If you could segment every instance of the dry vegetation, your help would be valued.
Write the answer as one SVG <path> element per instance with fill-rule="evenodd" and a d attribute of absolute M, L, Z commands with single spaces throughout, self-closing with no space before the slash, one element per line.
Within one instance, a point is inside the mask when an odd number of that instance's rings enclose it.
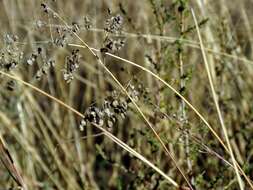
<path fill-rule="evenodd" d="M 253 3 L 248 0 L 192 1 L 186 0 L 48 0 L 0 0 L 1 37 L 0 52 L 0 143 L 0 189 L 32 189 L 51 189 L 88 190 L 98 189 L 137 190 L 222 189 L 253 189 L 253 124 L 253 60 L 252 40 L 253 36 Z"/>

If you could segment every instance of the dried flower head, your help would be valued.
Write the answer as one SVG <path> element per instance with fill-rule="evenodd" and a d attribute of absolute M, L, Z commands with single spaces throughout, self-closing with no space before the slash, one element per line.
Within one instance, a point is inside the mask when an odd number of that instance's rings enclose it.
<path fill-rule="evenodd" d="M 104 43 L 104 47 L 103 47 L 99 50 L 103 53 L 109 52 L 113 52 L 114 53 L 119 51 L 125 44 L 125 39 L 119 38 L 108 38 L 110 37 L 106 38 Z"/>
<path fill-rule="evenodd" d="M 43 75 L 47 75 L 50 68 L 53 68 L 55 65 L 55 60 L 50 59 L 46 61 L 45 61 L 42 66 L 37 72 L 35 77 L 36 77 L 37 80 L 40 80 L 41 79 Z"/>
<path fill-rule="evenodd" d="M 126 98 L 117 96 L 113 94 L 112 95 L 106 98 L 100 108 L 95 105 L 94 104 L 87 109 L 84 115 L 86 115 L 85 116 L 80 123 L 79 127 L 81 131 L 82 130 L 86 127 L 87 123 L 90 123 L 95 124 L 101 126 L 105 125 L 107 128 L 111 129 L 113 126 L 117 121 L 117 116 L 120 116 L 123 120 L 125 117 L 127 112 L 128 106 L 128 102 L 127 104 Z"/>
<path fill-rule="evenodd" d="M 121 29 L 123 22 L 123 18 L 122 16 L 118 14 L 119 15 L 113 16 L 110 18 L 106 20 L 105 26 L 104 30 L 107 32 L 112 33 L 116 33 L 121 31 Z"/>
<path fill-rule="evenodd" d="M 5 36 L 4 34 L 4 46 L 0 51 L 0 69 L 5 69 L 3 70 L 9 71 L 17 67 L 18 65 L 18 63 L 22 62 L 23 56 L 23 51 L 20 50 L 17 45 L 18 37 L 15 35 L 10 34 L 6 34 Z"/>
<path fill-rule="evenodd" d="M 67 56 L 65 60 L 65 69 L 63 71 L 63 75 L 64 79 L 67 83 L 71 82 L 74 78 L 73 74 L 74 74 L 75 71 L 79 68 L 81 55 L 80 56 L 79 49 L 76 49 L 72 51 L 71 55 Z"/>
<path fill-rule="evenodd" d="M 56 46 L 63 47 L 66 45 L 67 38 L 69 31 L 67 28 L 63 27 L 64 28 L 58 27 L 56 29 L 57 36 L 54 38 L 54 43 Z"/>

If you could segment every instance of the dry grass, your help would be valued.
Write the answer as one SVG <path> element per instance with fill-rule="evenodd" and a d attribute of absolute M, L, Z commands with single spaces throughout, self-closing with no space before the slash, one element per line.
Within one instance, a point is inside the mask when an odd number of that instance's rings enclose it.
<path fill-rule="evenodd" d="M 253 156 L 251 139 L 253 135 L 252 126 L 253 113 L 252 100 L 252 26 L 251 2 L 246 0 L 229 3 L 225 1 L 209 2 L 181 0 L 171 1 L 144 0 L 138 1 L 77 1 L 62 1 L 2 0 L 0 16 L 2 26 L 0 31 L 2 38 L 0 68 L 0 129 L 2 140 L 0 147 L 0 189 L 12 188 L 17 189 L 20 184 L 25 189 L 195 189 L 253 189 L 252 182 Z M 190 8 L 194 8 L 197 19 L 191 15 Z"/>

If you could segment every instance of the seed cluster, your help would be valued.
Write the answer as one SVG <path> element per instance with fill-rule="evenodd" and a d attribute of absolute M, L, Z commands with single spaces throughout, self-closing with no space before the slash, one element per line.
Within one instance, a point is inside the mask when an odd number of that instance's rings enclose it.
<path fill-rule="evenodd" d="M 39 62 L 42 62 L 42 64 L 38 70 L 37 71 L 35 77 L 37 80 L 41 80 L 41 79 L 43 75 L 47 75 L 50 68 L 53 68 L 55 65 L 55 60 L 50 58 L 48 59 L 45 54 L 45 53 L 41 47 L 38 47 L 36 51 L 32 53 L 30 57 L 27 59 L 26 63 L 30 66 L 35 65 L 33 64 L 38 64 L 39 67 Z"/>
<path fill-rule="evenodd" d="M 43 75 L 47 75 L 50 68 L 53 68 L 55 65 L 55 60 L 50 59 L 45 62 L 43 62 L 43 64 L 41 68 L 37 71 L 36 75 L 36 79 L 39 80 L 41 79 Z"/>
<path fill-rule="evenodd" d="M 6 71 L 9 71 L 17 67 L 19 63 L 21 63 L 23 59 L 23 51 L 19 50 L 19 49 L 16 43 L 18 40 L 18 36 L 10 34 L 6 34 L 5 36 L 4 34 L 4 46 L 0 51 L 0 69 L 2 69 Z"/>
<path fill-rule="evenodd" d="M 80 31 L 80 26 L 78 22 L 71 22 L 73 23 L 69 26 L 59 26 L 55 27 L 54 26 L 55 30 L 50 31 L 53 44 L 59 47 L 63 47 L 66 46 L 67 42 L 67 39 L 68 41 L 70 37 L 73 37 L 73 33 L 76 33 Z M 44 3 L 41 4 L 41 5 L 43 12 L 54 19 L 58 18 L 57 17 L 56 13 L 55 13 Z M 40 20 L 39 19 L 36 23 L 37 28 L 41 28 L 47 25 L 46 23 Z M 89 20 L 87 20 L 87 27 L 89 27 L 88 24 L 89 24 Z"/>
<path fill-rule="evenodd" d="M 67 43 L 67 38 L 69 31 L 66 27 L 60 28 L 61 27 L 57 27 L 56 30 L 57 35 L 54 39 L 54 44 L 59 47 L 64 47 Z"/>
<path fill-rule="evenodd" d="M 131 102 L 130 98 L 121 96 L 115 91 L 113 91 L 111 96 L 107 97 L 103 102 L 102 106 L 100 107 L 93 105 L 89 107 L 88 107 L 84 114 L 84 118 L 81 121 L 79 127 L 81 131 L 86 127 L 88 123 L 89 123 L 101 126 L 105 126 L 109 129 L 111 129 L 117 121 L 118 116 L 123 119 L 126 117 L 127 111 Z M 136 87 L 134 84 L 129 84 L 127 90 L 130 96 L 134 102 L 140 101 L 141 97 L 145 101 L 149 100 L 149 99 L 147 95 L 147 91 L 142 84 L 138 83 Z"/>
<path fill-rule="evenodd" d="M 37 63 L 37 59 L 40 55 L 41 56 L 42 49 L 40 47 L 37 49 L 38 50 L 31 54 L 31 55 L 27 60 L 27 64 L 31 66 L 36 63 Z"/>
<path fill-rule="evenodd" d="M 118 114 L 121 118 L 125 118 L 128 107 L 129 102 L 127 98 L 120 98 L 117 96 L 113 95 L 111 96 L 106 98 L 100 108 L 95 105 L 89 106 L 84 115 L 86 116 L 81 120 L 80 126 L 79 124 L 80 130 L 83 130 L 85 126 L 86 128 L 87 123 L 90 123 L 95 124 L 101 126 L 106 125 L 110 130 L 117 121 L 117 118 Z"/>
<path fill-rule="evenodd" d="M 105 30 L 107 32 L 111 33 L 115 33 L 120 32 L 123 22 L 123 17 L 121 15 L 117 14 L 116 16 L 113 16 L 106 20 L 105 25 L 104 31 Z"/>
<path fill-rule="evenodd" d="M 119 38 L 114 38 L 116 39 L 111 38 L 107 38 L 105 41 L 105 46 L 104 48 L 106 49 L 107 53 L 108 51 L 113 52 L 118 52 L 125 44 L 125 39 Z"/>
<path fill-rule="evenodd" d="M 75 49 L 73 50 L 72 51 L 71 55 L 67 56 L 65 60 L 65 69 L 63 70 L 63 74 L 64 80 L 68 83 L 69 83 L 74 79 L 74 75 L 73 75 L 75 71 L 79 68 L 81 55 L 80 56 L 79 49 Z"/>
<path fill-rule="evenodd" d="M 109 9 L 108 13 L 109 11 L 110 18 L 109 18 L 106 20 L 104 29 L 106 33 L 106 35 L 104 40 L 103 47 L 99 50 L 104 53 L 106 52 L 110 52 L 114 53 L 119 51 L 125 44 L 125 38 L 119 37 L 118 34 L 120 34 L 122 29 L 123 23 L 123 18 L 122 16 L 118 14 L 115 16 L 113 16 L 111 15 L 111 11 Z"/>

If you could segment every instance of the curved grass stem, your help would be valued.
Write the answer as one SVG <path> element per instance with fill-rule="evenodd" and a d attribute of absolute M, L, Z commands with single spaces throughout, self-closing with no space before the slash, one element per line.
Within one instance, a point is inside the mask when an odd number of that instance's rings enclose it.
<path fill-rule="evenodd" d="M 167 180 L 168 180 L 173 186 L 178 187 L 180 186 L 171 178 L 162 171 L 157 167 L 149 161 L 143 156 L 130 147 L 125 143 L 107 131 L 103 128 L 93 123 L 93 125 L 99 129 L 109 138 L 124 149 L 139 159 L 152 168 Z M 84 115 L 72 107 L 68 105 L 67 104 L 42 90 L 27 82 L 26 82 L 19 78 L 10 74 L 4 72 L 0 70 L 0 74 L 17 81 L 43 95 L 47 97 L 56 102 L 67 109 L 71 111 L 78 116 L 84 118 Z"/>
<path fill-rule="evenodd" d="M 114 75 L 104 64 L 102 60 L 100 58 L 90 46 L 85 42 L 83 40 L 76 32 L 72 31 L 70 26 L 67 23 L 60 15 L 50 8 L 48 6 L 48 10 L 52 12 L 58 19 L 64 23 L 64 24 L 73 34 L 75 36 L 83 43 L 83 47 L 87 48 L 92 55 L 96 58 L 98 62 L 106 71 L 113 79 L 119 86 L 124 93 L 126 94 L 133 104 L 144 120 L 149 127 L 152 131 L 159 142 L 162 146 L 166 153 L 172 160 L 174 164 L 185 180 L 189 187 L 189 188 L 193 190 L 191 184 L 185 175 L 183 171 L 182 171 L 177 163 L 177 162 L 173 155 L 171 154 L 166 146 L 151 124 L 146 117 L 139 107 L 127 91 Z"/>
<path fill-rule="evenodd" d="M 200 43 L 201 50 L 204 61 L 205 66 L 207 73 L 209 82 L 211 89 L 212 94 L 215 105 L 218 115 L 221 125 L 225 138 L 227 145 L 229 154 L 230 154 L 235 170 L 240 189 L 243 190 L 244 188 L 244 186 L 241 178 L 239 172 L 236 159 L 235 159 L 231 145 L 229 139 L 227 130 L 225 124 L 220 108 L 218 100 L 218 97 L 215 91 L 215 90 L 211 74 L 208 63 L 202 40 L 196 16 L 193 9 L 191 9 L 191 11 L 195 24 L 198 36 Z"/>
<path fill-rule="evenodd" d="M 129 64 L 134 66 L 148 73 L 158 80 L 166 86 L 171 90 L 185 102 L 196 114 L 204 123 L 208 128 L 211 132 L 217 139 L 225 150 L 229 153 L 229 150 L 217 133 L 208 122 L 200 112 L 183 96 L 173 87 L 159 76 L 148 69 L 144 67 L 126 59 L 120 57 L 110 53 L 107 53 L 105 54 L 114 58 L 122 61 Z M 252 189 L 253 189 L 253 185 L 251 181 L 247 176 L 237 162 L 237 166 L 240 171 L 244 177 L 247 181 L 251 188 Z M 85 48 L 85 46 L 76 44 L 67 44 L 70 46 L 76 47 L 80 47 Z M 100 51 L 94 48 L 90 48 L 95 51 Z"/>

